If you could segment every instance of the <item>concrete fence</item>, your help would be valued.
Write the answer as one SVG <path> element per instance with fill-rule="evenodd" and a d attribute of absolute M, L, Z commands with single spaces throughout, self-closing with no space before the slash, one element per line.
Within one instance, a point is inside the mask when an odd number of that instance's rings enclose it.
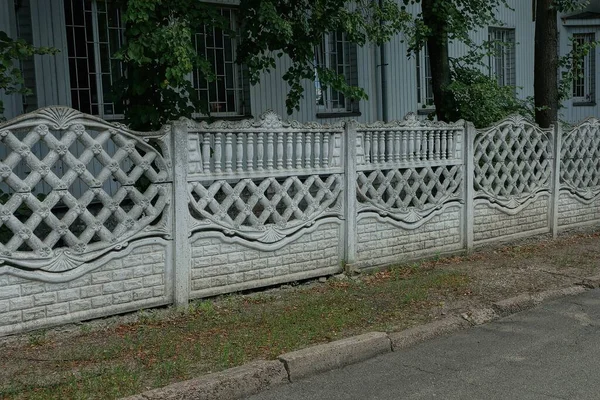
<path fill-rule="evenodd" d="M 182 119 L 156 132 L 141 133 L 64 107 L 41 109 L 0 125 L 0 216 L 0 335 L 168 304 L 184 305 L 191 299 L 305 279 L 341 272 L 345 264 L 360 269 L 397 263 L 421 257 L 464 250 L 479 244 L 551 232 L 600 222 L 600 123 L 592 118 L 563 133 L 559 128 L 544 130 L 520 117 L 512 117 L 481 131 L 462 121 L 450 124 L 419 121 L 413 114 L 398 122 L 361 125 L 352 122 L 328 125 L 282 121 L 277 115 L 268 112 L 256 120 L 207 124 Z"/>

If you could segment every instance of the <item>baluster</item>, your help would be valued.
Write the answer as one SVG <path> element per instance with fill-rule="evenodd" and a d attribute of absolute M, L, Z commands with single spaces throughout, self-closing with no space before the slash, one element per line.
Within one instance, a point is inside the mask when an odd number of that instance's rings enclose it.
<path fill-rule="evenodd" d="M 455 142 L 454 140 L 455 132 L 454 130 L 450 131 L 449 130 L 448 139 L 448 158 L 450 159 L 454 159 L 456 155 Z"/>
<path fill-rule="evenodd" d="M 372 151 L 372 163 L 378 163 L 379 161 L 378 152 L 379 148 L 378 141 L 379 136 L 379 132 L 375 131 L 373 132 Z"/>
<path fill-rule="evenodd" d="M 246 167 L 248 171 L 253 171 L 254 167 L 253 162 L 254 162 L 253 157 L 254 159 L 254 133 L 248 133 L 247 138 L 247 146 L 246 163 L 247 167 Z"/>
<path fill-rule="evenodd" d="M 408 159 L 409 161 L 413 161 L 414 159 L 415 145 L 415 134 L 414 130 L 410 130 L 409 133 L 408 144 L 409 148 Z"/>
<path fill-rule="evenodd" d="M 422 132 L 417 130 L 415 140 L 415 160 L 420 161 L 422 157 Z"/>
<path fill-rule="evenodd" d="M 441 139 L 441 135 L 440 132 L 435 132 L 435 143 L 434 160 L 438 161 L 439 160 L 440 160 Z"/>
<path fill-rule="evenodd" d="M 257 170 L 262 171 L 264 168 L 264 135 L 263 131 L 258 133 L 257 148 Z"/>
<path fill-rule="evenodd" d="M 295 165 L 297 169 L 301 169 L 302 167 L 302 147 L 303 133 L 297 131 L 296 136 L 296 156 Z"/>
<path fill-rule="evenodd" d="M 312 134 L 309 132 L 306 133 L 305 144 L 305 152 L 304 156 L 305 164 L 305 168 L 311 168 L 311 144 Z"/>
<path fill-rule="evenodd" d="M 225 172 L 232 172 L 232 159 L 233 155 L 232 138 L 233 134 L 230 132 L 226 134 L 225 149 Z"/>
<path fill-rule="evenodd" d="M 237 138 L 236 159 L 236 168 L 238 172 L 242 172 L 243 170 L 243 135 L 242 133 L 237 133 Z"/>
<path fill-rule="evenodd" d="M 329 147 L 330 135 L 329 133 L 325 133 L 323 139 L 323 167 L 327 168 L 329 165 L 329 154 L 330 150 Z"/>
<path fill-rule="evenodd" d="M 434 131 L 432 130 L 428 131 L 427 130 L 428 138 L 428 158 L 426 158 L 430 161 L 433 160 L 434 148 Z"/>
<path fill-rule="evenodd" d="M 267 135 L 267 163 L 266 167 L 268 170 L 272 170 L 273 168 L 274 152 L 274 133 L 270 131 Z"/>
<path fill-rule="evenodd" d="M 371 139 L 372 133 L 370 132 L 365 132 L 365 160 L 366 164 L 371 163 Z"/>
<path fill-rule="evenodd" d="M 210 134 L 206 132 L 203 136 L 202 150 L 203 164 L 203 169 L 205 173 L 209 173 L 210 171 Z"/>
<path fill-rule="evenodd" d="M 380 163 L 384 163 L 385 161 L 385 131 L 382 131 L 379 136 L 379 161 Z"/>
<path fill-rule="evenodd" d="M 403 162 L 407 161 L 408 149 L 408 131 L 402 131 L 402 153 L 401 159 Z"/>
<path fill-rule="evenodd" d="M 215 163 L 215 172 L 220 173 L 222 170 L 222 133 L 216 133 L 215 138 L 215 147 L 214 151 Z"/>
<path fill-rule="evenodd" d="M 447 159 L 447 149 L 448 151 L 447 142 L 447 132 L 445 129 L 443 132 L 442 130 L 442 134 L 441 153 L 441 159 Z"/>
<path fill-rule="evenodd" d="M 292 131 L 287 133 L 286 154 L 286 168 L 288 169 L 292 169 L 293 155 L 293 135 Z"/>
<path fill-rule="evenodd" d="M 393 132 L 394 138 L 394 156 L 393 161 L 395 162 L 399 162 L 400 160 L 401 146 L 401 135 L 400 131 L 395 131 Z"/>
<path fill-rule="evenodd" d="M 394 139 L 393 135 L 394 135 L 393 131 L 388 131 L 387 134 L 387 160 L 385 161 L 391 162 L 393 161 L 394 151 Z"/>
<path fill-rule="evenodd" d="M 315 134 L 314 149 L 314 167 L 316 168 L 320 168 L 321 164 L 321 132 L 316 132 Z"/>
<path fill-rule="evenodd" d="M 284 137 L 284 133 L 282 132 L 278 132 L 277 135 L 277 169 L 279 170 L 283 169 L 283 161 Z"/>

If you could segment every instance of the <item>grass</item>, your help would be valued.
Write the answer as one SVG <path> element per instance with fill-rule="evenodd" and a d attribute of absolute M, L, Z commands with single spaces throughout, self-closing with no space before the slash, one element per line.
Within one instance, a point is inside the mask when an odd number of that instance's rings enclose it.
<path fill-rule="evenodd" d="M 13 373 L 10 382 L 4 380 L 0 387 L 0 397 L 17 399 L 116 398 L 140 392 L 150 388 L 239 365 L 254 359 L 272 359 L 283 353 L 313 344 L 334 340 L 367 330 L 386 329 L 402 321 L 408 325 L 418 322 L 406 317 L 420 315 L 416 310 L 431 307 L 433 293 L 442 292 L 461 294 L 469 284 L 466 275 L 442 270 L 404 266 L 368 275 L 359 280 L 330 281 L 326 284 L 243 296 L 237 295 L 192 303 L 186 312 L 170 312 L 142 311 L 136 323 L 118 326 L 107 332 L 82 332 L 68 343 L 50 343 L 33 338 L 23 355 L 23 349 L 4 352 L 4 360 L 12 356 L 17 365 L 19 357 L 44 357 L 44 362 L 24 364 L 23 368 Z M 38 346 L 46 344 L 43 353 Z M 51 376 L 43 376 L 48 371 L 52 371 Z"/>

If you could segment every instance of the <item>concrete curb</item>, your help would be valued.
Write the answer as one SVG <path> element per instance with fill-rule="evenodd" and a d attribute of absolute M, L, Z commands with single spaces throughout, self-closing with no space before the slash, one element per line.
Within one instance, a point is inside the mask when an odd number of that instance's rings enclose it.
<path fill-rule="evenodd" d="M 371 358 L 381 354 L 387 353 L 392 351 L 389 338 L 387 334 L 382 332 L 371 332 L 365 334 L 307 348 L 284 354 L 278 357 L 285 367 L 291 382 L 317 373 L 335 369 Z"/>
<path fill-rule="evenodd" d="M 271 387 L 282 384 L 288 381 L 288 376 L 282 363 L 278 361 L 258 361 L 199 378 L 176 383 L 165 387 L 145 392 L 141 394 L 129 397 L 123 400 L 203 400 L 226 399 L 237 399 L 255 394 Z"/>
<path fill-rule="evenodd" d="M 126 398 L 125 400 L 156 400 L 160 399 L 175 400 L 191 399 L 196 400 L 225 400 L 238 399 L 258 393 L 271 387 L 369 359 L 382 354 L 407 348 L 418 343 L 465 329 L 471 326 L 481 325 L 533 307 L 545 301 L 582 293 L 589 289 L 600 288 L 600 275 L 586 278 L 575 286 L 544 291 L 532 295 L 524 294 L 493 303 L 491 308 L 474 309 L 457 316 L 451 316 L 423 325 L 393 333 L 372 332 L 280 355 L 276 361 L 259 361 L 202 377 L 164 387 Z"/>
<path fill-rule="evenodd" d="M 468 322 L 460 317 L 456 316 L 451 316 L 444 319 L 435 321 L 424 325 L 414 327 L 403 331 L 391 333 L 388 335 L 391 341 L 393 351 L 397 351 L 411 346 L 420 342 L 424 341 L 443 335 L 455 332 L 466 328 L 470 326 Z"/>

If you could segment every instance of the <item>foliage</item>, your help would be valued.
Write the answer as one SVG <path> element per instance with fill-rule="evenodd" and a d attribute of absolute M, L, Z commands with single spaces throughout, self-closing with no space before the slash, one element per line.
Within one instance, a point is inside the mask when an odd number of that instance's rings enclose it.
<path fill-rule="evenodd" d="M 457 112 L 465 108 L 457 105 L 454 93 L 449 87 L 452 83 L 451 78 L 463 69 L 452 70 L 452 66 L 456 61 L 448 52 L 449 42 L 462 42 L 470 49 L 468 57 L 479 60 L 489 51 L 489 44 L 476 44 L 469 35 L 473 30 L 490 26 L 498 26 L 503 24 L 496 17 L 498 9 L 502 6 L 509 8 L 507 0 L 403 0 L 405 5 L 421 4 L 421 11 L 415 16 L 406 32 L 406 37 L 409 44 L 409 55 L 417 55 L 425 45 L 428 47 L 431 66 L 433 94 L 438 120 L 453 120 L 465 117 Z M 464 85 L 469 79 L 464 80 L 462 90 Z"/>
<path fill-rule="evenodd" d="M 409 14 L 392 0 L 382 0 L 378 2 L 370 0 L 303 0 L 291 2 L 286 0 L 242 0 L 240 4 L 240 13 L 245 16 L 245 22 L 238 51 L 238 59 L 249 67 L 251 83 L 257 83 L 262 72 L 269 71 L 276 67 L 276 57 L 288 56 L 292 61 L 283 78 L 290 87 L 286 101 L 288 113 L 298 108 L 304 92 L 303 80 L 315 80 L 317 76 L 323 89 L 330 87 L 345 94 L 349 99 L 367 99 L 368 95 L 362 88 L 350 86 L 345 78 L 336 71 L 317 65 L 315 61 L 315 47 L 321 44 L 324 34 L 331 32 L 344 32 L 351 43 L 362 46 L 369 42 L 380 44 L 389 40 L 392 36 L 405 29 L 406 24 L 410 19 Z"/>
<path fill-rule="evenodd" d="M 120 99 L 125 105 L 125 118 L 134 129 L 156 129 L 168 121 L 184 116 L 191 117 L 194 112 L 208 113 L 207 101 L 198 98 L 188 77 L 194 69 L 198 69 L 200 75 L 210 81 L 214 79 L 210 62 L 206 59 L 197 55 L 193 42 L 193 34 L 200 31 L 204 25 L 227 30 L 227 24 L 215 8 L 195 0 L 122 0 L 123 12 L 123 22 L 126 26 L 125 35 L 125 43 L 116 56 L 125 66 L 126 74 L 116 86 L 115 93 L 120 93 Z"/>
<path fill-rule="evenodd" d="M 485 74 L 477 68 L 461 67 L 453 69 L 452 82 L 447 89 L 454 97 L 458 113 L 462 118 L 472 122 L 478 128 L 490 126 L 495 122 L 503 119 L 512 114 L 524 114 L 528 112 L 524 103 L 515 97 L 515 87 L 499 85 L 495 78 Z"/>
<path fill-rule="evenodd" d="M 21 94 L 26 95 L 31 93 L 31 89 L 24 87 L 24 79 L 21 71 L 17 63 L 35 55 L 56 54 L 58 50 L 47 47 L 35 47 L 22 39 L 13 39 L 8 36 L 6 32 L 0 31 L 0 90 L 4 90 L 7 95 L 16 94 Z M 4 105 L 0 99 L 0 120 L 4 120 Z"/>

